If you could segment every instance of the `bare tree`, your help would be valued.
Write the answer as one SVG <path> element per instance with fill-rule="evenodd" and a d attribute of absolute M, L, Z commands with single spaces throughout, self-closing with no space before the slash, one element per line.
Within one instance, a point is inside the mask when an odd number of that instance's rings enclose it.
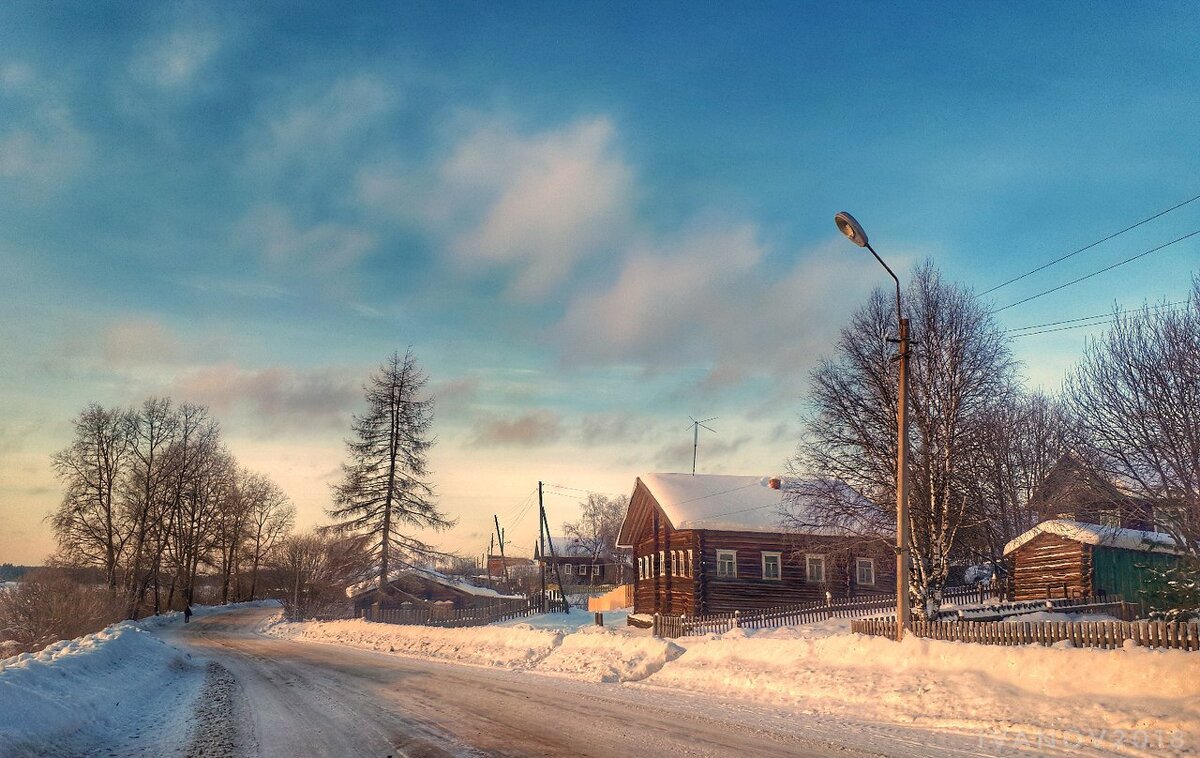
<path fill-rule="evenodd" d="M 153 561 L 152 541 L 163 512 L 163 502 L 170 475 L 170 459 L 168 452 L 177 432 L 179 421 L 170 400 L 165 398 L 152 398 L 145 401 L 140 409 L 126 417 L 126 433 L 129 437 L 131 463 L 122 488 L 126 524 L 130 531 L 131 561 L 126 580 L 127 614 L 130 619 L 137 617 L 139 607 L 154 576 L 149 568 Z"/>
<path fill-rule="evenodd" d="M 1003 559 L 1003 549 L 1006 544 L 1038 523 L 1040 515 L 1032 505 L 1033 495 L 1054 465 L 1068 452 L 1069 425 L 1058 402 L 1040 392 L 1014 396 L 1011 402 L 995 404 L 981 420 L 978 436 L 979 454 L 973 457 L 971 476 L 966 480 L 969 499 L 978 505 L 968 515 L 963 542 L 975 561 L 991 564 L 998 576 Z"/>
<path fill-rule="evenodd" d="M 580 503 L 580 517 L 577 521 L 564 523 L 563 527 L 565 536 L 574 540 L 589 552 L 592 564 L 599 563 L 601 558 L 605 558 L 612 562 L 620 563 L 627 551 L 616 549 L 616 542 L 628 505 L 628 496 L 622 495 L 611 497 L 596 493 L 588 493 L 586 500 Z"/>
<path fill-rule="evenodd" d="M 430 437 L 433 400 L 420 397 L 427 380 L 410 349 L 402 358 L 397 352 L 371 376 L 364 390 L 368 410 L 352 419 L 352 438 L 346 441 L 349 459 L 342 467 L 342 481 L 333 488 L 334 507 L 328 511 L 339 534 L 358 536 L 377 567 L 380 590 L 385 587 L 392 566 L 437 554 L 433 548 L 411 535 L 411 529 L 446 529 L 454 524 L 436 506 L 433 489 L 428 480 L 427 454 L 434 441 Z"/>
<path fill-rule="evenodd" d="M 118 582 L 118 569 L 125 543 L 115 497 L 130 443 L 125 411 L 105 408 L 93 403 L 83 410 L 74 421 L 75 437 L 70 446 L 53 456 L 53 466 L 65 489 L 63 502 L 51 518 L 61 554 L 70 556 L 75 565 L 102 567 L 110 592 L 115 594 Z"/>
<path fill-rule="evenodd" d="M 259 569 L 265 557 L 278 541 L 290 531 L 294 523 L 295 509 L 284 492 L 274 482 L 262 475 L 252 474 L 243 479 L 242 494 L 248 514 L 248 533 L 247 548 L 251 565 L 251 578 L 249 599 L 255 599 L 258 585 Z"/>
<path fill-rule="evenodd" d="M 312 532 L 290 535 L 280 541 L 270 556 L 272 566 L 283 575 L 289 588 L 288 609 L 290 618 L 299 619 L 315 613 L 327 612 L 334 615 L 346 606 L 345 588 L 355 582 L 361 580 L 371 567 L 371 558 L 362 550 L 359 540 L 342 538 L 327 530 L 318 530 Z"/>
<path fill-rule="evenodd" d="M 1066 382 L 1064 393 L 1080 447 L 1127 492 L 1153 502 L 1156 525 L 1173 536 L 1178 545 L 1197 559 L 1200 534 L 1200 277 L 1195 277 L 1189 301 L 1184 309 L 1148 308 L 1133 312 L 1116 311 L 1110 331 L 1086 345 L 1085 354 Z"/>
<path fill-rule="evenodd" d="M 909 501 L 913 571 L 910 586 L 916 612 L 930 617 L 937 610 L 961 528 L 978 505 L 972 498 L 971 478 L 988 420 L 998 405 L 1009 402 L 1016 388 L 1015 364 L 1002 333 L 986 309 L 967 289 L 946 282 L 928 261 L 915 269 L 904 301 L 918 345 L 915 359 L 910 362 L 909 411 L 911 440 Z M 836 357 L 824 360 L 812 374 L 812 415 L 806 419 L 806 433 L 790 466 L 792 472 L 829 485 L 805 492 L 804 513 L 794 513 L 792 518 L 836 525 L 869 538 L 895 528 L 897 368 L 888 338 L 895 325 L 894 301 L 878 289 L 841 332 Z"/>

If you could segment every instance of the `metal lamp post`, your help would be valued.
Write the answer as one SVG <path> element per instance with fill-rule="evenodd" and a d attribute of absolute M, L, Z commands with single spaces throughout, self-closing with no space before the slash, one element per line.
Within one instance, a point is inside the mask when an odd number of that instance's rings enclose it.
<path fill-rule="evenodd" d="M 895 274 L 870 245 L 866 233 L 854 217 L 845 211 L 835 215 L 835 221 L 840 231 L 854 244 L 868 249 L 895 281 L 898 325 L 898 354 L 899 368 L 897 418 L 897 429 L 898 437 L 896 491 L 897 533 L 896 537 L 897 639 L 902 639 L 906 631 L 911 630 L 911 616 L 908 584 L 911 572 L 907 486 L 908 431 L 907 414 L 907 378 L 909 354 L 909 321 L 902 314 L 900 284 Z"/>

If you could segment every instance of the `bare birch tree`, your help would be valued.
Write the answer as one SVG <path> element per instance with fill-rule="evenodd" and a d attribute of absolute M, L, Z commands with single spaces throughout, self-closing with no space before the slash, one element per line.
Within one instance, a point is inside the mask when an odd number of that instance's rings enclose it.
<path fill-rule="evenodd" d="M 566 537 L 574 539 L 589 552 L 592 564 L 600 563 L 602 557 L 619 563 L 626 552 L 616 548 L 617 537 L 628 506 L 628 496 L 622 495 L 611 497 L 596 493 L 589 493 L 585 501 L 580 503 L 580 517 L 577 521 L 564 523 L 563 528 Z M 591 576 L 591 583 L 595 583 L 595 577 Z"/>
<path fill-rule="evenodd" d="M 280 487 L 262 474 L 252 474 L 243 481 L 242 492 L 248 514 L 247 534 L 247 552 L 251 567 L 249 599 L 255 599 L 258 587 L 259 570 L 268 552 L 274 548 L 278 541 L 290 531 L 294 522 L 295 508 Z"/>
<path fill-rule="evenodd" d="M 937 609 L 962 526 L 980 505 L 972 499 L 971 477 L 988 419 L 998 405 L 1009 402 L 1016 386 L 1015 364 L 1002 333 L 986 309 L 968 290 L 944 281 L 928 261 L 914 270 L 904 301 L 912 326 L 916 355 L 910 363 L 909 408 L 911 450 L 909 500 L 913 572 L 910 585 L 915 612 L 930 617 Z M 827 483 L 826 487 L 806 489 L 803 510 L 791 509 L 791 519 L 837 525 L 868 538 L 895 528 L 897 368 L 888 339 L 895 328 L 895 305 L 889 294 L 877 289 L 841 332 L 835 357 L 823 361 L 812 373 L 812 415 L 805 419 L 805 435 L 790 465 L 791 472 Z"/>
<path fill-rule="evenodd" d="M 431 436 L 433 401 L 420 395 L 428 380 L 409 349 L 403 357 L 395 352 L 363 386 L 368 410 L 352 419 L 352 438 L 347 440 L 348 461 L 342 464 L 342 481 L 333 487 L 334 506 L 328 512 L 338 533 L 357 536 L 377 567 L 380 590 L 385 587 L 392 567 L 436 554 L 435 550 L 411 534 L 411 529 L 447 529 L 454 523 L 437 508 L 428 475 L 427 453 L 434 441 Z"/>

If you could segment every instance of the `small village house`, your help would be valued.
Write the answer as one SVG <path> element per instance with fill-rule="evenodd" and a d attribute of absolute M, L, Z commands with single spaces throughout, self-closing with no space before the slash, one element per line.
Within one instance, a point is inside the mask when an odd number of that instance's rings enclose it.
<path fill-rule="evenodd" d="M 383 609 L 408 608 L 435 604 L 446 609 L 461 610 L 490 607 L 500 602 L 523 598 L 519 596 L 504 595 L 492 589 L 475 586 L 457 577 L 451 577 L 430 569 L 411 567 L 405 567 L 391 573 L 391 578 L 383 590 L 379 589 L 377 580 L 364 581 L 347 589 L 346 593 L 353 607 L 356 616 L 366 609 L 375 607 Z"/>
<path fill-rule="evenodd" d="M 560 574 L 563 584 L 569 587 L 585 585 L 589 586 L 621 584 L 629 579 L 632 574 L 623 556 L 610 548 L 603 548 L 597 551 L 575 538 L 552 534 L 543 554 L 539 546 L 535 546 L 535 559 L 545 566 L 547 580 L 556 582 Z"/>
<path fill-rule="evenodd" d="M 781 528 L 785 495 L 791 507 L 804 508 L 797 481 L 766 477 L 657 473 L 638 476 L 618 539 L 618 546 L 632 548 L 635 569 L 634 614 L 696 615 L 773 607 L 825 600 L 895 593 L 894 555 L 890 535 L 864 538 L 835 527 Z"/>

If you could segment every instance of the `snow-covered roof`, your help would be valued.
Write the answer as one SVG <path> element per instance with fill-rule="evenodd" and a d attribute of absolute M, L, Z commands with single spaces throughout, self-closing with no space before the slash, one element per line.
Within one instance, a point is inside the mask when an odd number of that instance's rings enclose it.
<path fill-rule="evenodd" d="M 1171 536 L 1167 534 L 1092 524 L 1060 519 L 1043 521 L 1006 544 L 1004 554 L 1011 553 L 1041 534 L 1053 534 L 1073 541 L 1093 545 L 1145 552 L 1180 554 L 1184 552 Z"/>
<path fill-rule="evenodd" d="M 548 542 L 546 546 L 546 555 L 549 556 L 551 552 L 551 543 L 555 554 L 559 557 L 591 557 L 592 553 L 590 549 L 576 538 L 568 537 L 564 535 L 550 535 L 551 542 Z"/>
<path fill-rule="evenodd" d="M 390 573 L 389 582 L 397 580 L 406 575 L 413 575 L 421 577 L 442 585 L 474 596 L 510 599 L 522 597 L 518 595 L 504 595 L 491 588 L 476 586 L 458 577 L 452 577 L 428 568 L 411 567 L 405 566 Z M 360 582 L 347 588 L 346 595 L 352 598 L 357 596 L 378 586 L 378 579 L 372 579 Z"/>
<path fill-rule="evenodd" d="M 805 516 L 805 496 L 813 483 L 807 480 L 780 478 L 780 489 L 770 487 L 771 477 L 727 475 L 696 475 L 677 473 L 651 473 L 638 477 L 654 497 L 675 529 L 695 529 L 772 532 L 795 531 L 816 535 L 841 536 L 848 532 L 839 526 L 820 526 L 815 514 Z M 799 529 L 784 530 L 781 516 L 786 497 L 787 509 L 798 517 L 797 523 L 812 524 Z"/>

